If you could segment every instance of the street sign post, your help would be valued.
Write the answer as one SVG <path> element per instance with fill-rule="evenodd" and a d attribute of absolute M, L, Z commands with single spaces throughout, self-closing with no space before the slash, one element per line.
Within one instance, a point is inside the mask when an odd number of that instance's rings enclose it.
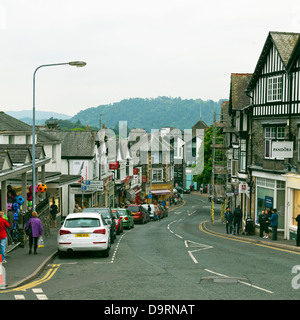
<path fill-rule="evenodd" d="M 101 180 L 82 180 L 81 185 L 81 190 L 84 191 L 103 191 L 104 189 L 103 181 Z"/>

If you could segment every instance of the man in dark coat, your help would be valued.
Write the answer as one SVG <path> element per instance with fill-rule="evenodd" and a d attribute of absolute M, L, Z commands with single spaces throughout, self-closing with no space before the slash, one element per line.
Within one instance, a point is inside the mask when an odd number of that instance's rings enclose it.
<path fill-rule="evenodd" d="M 272 213 L 270 218 L 269 219 L 270 223 L 271 222 L 270 226 L 272 227 L 272 240 L 277 240 L 277 236 L 278 220 L 278 216 L 277 211 L 276 209 L 272 209 L 271 211 Z"/>
<path fill-rule="evenodd" d="M 240 206 L 239 204 L 235 210 L 234 209 L 233 218 L 233 231 L 234 235 L 236 232 L 238 236 L 239 235 L 240 225 L 240 224 L 242 217 L 242 209 L 241 211 Z"/>
<path fill-rule="evenodd" d="M 231 212 L 229 207 L 227 207 L 225 214 L 226 229 L 226 233 L 228 234 L 232 234 L 232 228 L 233 216 L 232 212 Z"/>

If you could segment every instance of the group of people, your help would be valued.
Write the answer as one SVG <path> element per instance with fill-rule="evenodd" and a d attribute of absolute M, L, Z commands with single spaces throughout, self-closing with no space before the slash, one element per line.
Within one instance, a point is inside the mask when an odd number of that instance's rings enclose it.
<path fill-rule="evenodd" d="M 235 234 L 239 235 L 239 233 L 241 225 L 242 215 L 242 211 L 240 208 L 240 206 L 237 206 L 233 213 L 231 212 L 230 207 L 227 207 L 225 214 L 226 229 L 226 233 L 229 234 Z"/>
<path fill-rule="evenodd" d="M 272 240 L 277 240 L 278 217 L 277 210 L 275 209 L 266 209 L 261 212 L 258 217 L 258 222 L 260 226 L 260 237 L 269 238 L 269 227 L 273 228 L 272 229 Z M 235 234 L 239 235 L 241 225 L 242 217 L 242 211 L 239 205 L 232 214 L 228 206 L 225 213 L 226 231 L 227 234 Z"/>
<path fill-rule="evenodd" d="M 260 237 L 267 238 L 269 238 L 269 227 L 273 228 L 272 229 L 272 240 L 277 240 L 278 217 L 277 210 L 278 209 L 271 209 L 271 211 L 268 207 L 267 209 L 262 211 L 259 215 L 258 217 L 258 221 L 260 228 Z"/>

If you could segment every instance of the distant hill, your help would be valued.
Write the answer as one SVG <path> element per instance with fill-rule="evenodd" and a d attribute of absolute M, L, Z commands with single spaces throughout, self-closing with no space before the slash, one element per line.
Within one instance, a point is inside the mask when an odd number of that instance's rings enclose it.
<path fill-rule="evenodd" d="M 136 98 L 126 99 L 119 102 L 107 105 L 99 105 L 98 107 L 90 108 L 81 111 L 72 117 L 71 121 L 75 122 L 79 121 L 83 124 L 96 127 L 99 127 L 100 114 L 101 116 L 101 122 L 108 128 L 114 128 L 118 125 L 119 121 L 127 121 L 128 128 L 144 128 L 149 132 L 153 129 L 157 129 L 168 126 L 175 127 L 181 129 L 190 129 L 200 118 L 200 108 L 202 119 L 208 126 L 212 124 L 214 112 L 220 113 L 221 105 L 224 100 L 217 102 L 210 100 L 204 101 L 200 99 L 186 99 L 166 97 L 142 99 L 144 98 Z"/>
<path fill-rule="evenodd" d="M 36 120 L 36 124 L 44 124 L 46 120 L 52 117 L 58 119 L 66 120 L 70 120 L 72 117 L 68 115 L 60 113 L 53 112 L 41 111 L 36 110 L 35 114 Z M 5 111 L 5 113 L 28 124 L 32 124 L 32 110 L 25 110 L 21 111 Z"/>

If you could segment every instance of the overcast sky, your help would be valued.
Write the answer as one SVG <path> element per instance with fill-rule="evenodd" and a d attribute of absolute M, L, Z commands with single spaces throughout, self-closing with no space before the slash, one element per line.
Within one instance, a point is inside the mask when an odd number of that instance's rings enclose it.
<path fill-rule="evenodd" d="M 53 111 L 72 115 L 87 108 L 120 101 L 127 98 L 153 98 L 160 96 L 209 99 L 217 101 L 222 98 L 229 99 L 230 73 L 252 73 L 259 57 L 269 31 L 300 32 L 300 0 L 205 0 L 58 0 L 45 1 L 37 0 L 0 0 L 0 35 L 1 39 L 0 54 L 0 111 L 18 111 L 32 108 L 32 79 L 35 68 L 43 64 L 66 62 L 74 60 L 82 60 L 87 62 L 87 66 L 83 68 L 64 66 L 44 68 L 38 71 L 36 81 L 36 110 Z"/>

